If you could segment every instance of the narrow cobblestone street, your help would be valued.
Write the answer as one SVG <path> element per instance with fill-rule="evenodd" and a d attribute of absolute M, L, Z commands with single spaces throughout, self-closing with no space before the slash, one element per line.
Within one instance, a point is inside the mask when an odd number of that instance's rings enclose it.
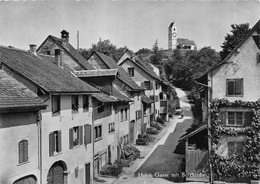
<path fill-rule="evenodd" d="M 184 182 L 184 177 L 176 177 L 181 176 L 181 172 L 183 171 L 184 148 L 183 145 L 178 143 L 179 138 L 186 133 L 186 130 L 190 128 L 192 124 L 193 120 L 191 109 L 191 107 L 187 99 L 185 92 L 180 89 L 176 88 L 176 91 L 180 100 L 180 105 L 184 112 L 184 118 L 180 119 L 180 116 L 175 116 L 170 120 L 168 124 L 159 134 L 156 141 L 152 144 L 147 146 L 136 146 L 141 152 L 141 157 L 145 157 L 142 159 L 137 159 L 132 166 L 124 169 L 124 174 L 117 179 L 111 178 L 100 178 L 105 180 L 105 183 L 121 184 L 142 183 L 155 183 L 166 184 L 176 182 Z"/>

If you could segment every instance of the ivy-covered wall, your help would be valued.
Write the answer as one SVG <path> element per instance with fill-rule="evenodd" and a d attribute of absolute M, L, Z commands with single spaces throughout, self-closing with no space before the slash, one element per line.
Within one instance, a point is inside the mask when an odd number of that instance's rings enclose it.
<path fill-rule="evenodd" d="M 212 164 L 214 175 L 214 180 L 228 180 L 232 181 L 255 179 L 259 179 L 260 148 L 260 101 L 251 102 L 238 100 L 233 102 L 231 102 L 226 99 L 216 99 L 212 101 L 210 109 L 211 113 L 211 126 L 212 145 L 211 156 L 210 161 Z M 221 113 L 220 108 L 239 108 L 250 109 L 252 113 L 252 120 L 250 125 L 242 127 L 227 127 L 221 123 Z M 237 155 L 235 154 L 229 155 L 226 150 L 227 146 L 227 140 L 229 139 L 237 140 L 242 139 L 244 142 L 244 150 L 243 155 Z"/>

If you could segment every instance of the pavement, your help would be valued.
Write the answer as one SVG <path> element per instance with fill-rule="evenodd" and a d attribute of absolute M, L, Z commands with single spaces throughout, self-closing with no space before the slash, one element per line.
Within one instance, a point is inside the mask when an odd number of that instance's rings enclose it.
<path fill-rule="evenodd" d="M 123 174 L 120 175 L 119 178 L 105 177 L 98 177 L 101 182 L 94 181 L 93 184 L 98 184 L 102 183 L 107 184 L 131 184 L 135 183 L 146 184 L 152 183 L 161 184 L 171 184 L 174 182 L 163 179 L 164 178 L 160 176 L 153 175 L 149 172 L 136 172 L 141 169 L 145 162 L 149 159 L 151 159 L 151 155 L 155 153 L 158 149 L 168 141 L 174 141 L 168 139 L 169 135 L 173 135 L 174 131 L 176 134 L 176 126 L 178 125 L 179 132 L 183 129 L 183 122 L 191 121 L 190 110 L 190 105 L 186 97 L 185 92 L 178 88 L 175 89 L 180 99 L 180 107 L 184 109 L 184 116 L 181 120 L 179 115 L 169 119 L 167 126 L 156 136 L 156 141 L 149 145 L 145 146 L 136 146 L 141 152 L 140 158 L 136 159 L 133 164 L 129 167 L 123 168 Z M 189 184 L 193 183 L 194 184 L 201 184 L 201 182 L 189 182 Z M 178 137 L 172 139 L 179 139 L 179 133 Z M 162 164 L 158 162 L 157 164 L 158 166 Z M 171 162 L 172 166 L 176 165 Z M 164 165 L 168 163 L 163 163 Z M 156 169 L 156 165 L 154 166 Z M 183 132 L 180 133 L 183 134 Z M 176 145 L 177 147 L 177 142 Z"/>

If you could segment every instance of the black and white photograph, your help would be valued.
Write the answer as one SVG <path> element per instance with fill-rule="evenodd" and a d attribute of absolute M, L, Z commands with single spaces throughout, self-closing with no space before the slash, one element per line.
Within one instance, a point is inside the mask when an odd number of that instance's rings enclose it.
<path fill-rule="evenodd" d="M 186 184 L 260 184 L 260 0 L 26 0 L 0 0 L 0 184 Z"/>

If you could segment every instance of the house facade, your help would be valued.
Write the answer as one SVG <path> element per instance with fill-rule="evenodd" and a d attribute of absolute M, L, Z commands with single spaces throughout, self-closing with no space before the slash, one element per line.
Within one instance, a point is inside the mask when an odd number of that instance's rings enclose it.
<path fill-rule="evenodd" d="M 118 62 L 118 65 L 123 67 L 125 71 L 127 71 L 129 75 L 137 84 L 144 88 L 145 88 L 145 95 L 152 99 L 154 101 L 151 105 L 150 115 L 150 119 L 148 123 L 148 127 L 150 123 L 150 122 L 155 120 L 155 118 L 160 117 L 160 98 L 159 96 L 162 92 L 161 83 L 162 81 L 157 74 L 159 69 L 154 66 L 152 66 L 148 64 L 142 62 L 139 57 L 133 56 L 127 49 L 121 58 Z M 165 111 L 163 113 L 165 118 L 163 119 L 166 121 Z"/>
<path fill-rule="evenodd" d="M 42 55 L 38 55 L 35 51 L 34 45 L 29 52 L 21 50 L 2 47 L 0 48 L 2 68 L 25 85 L 32 91 L 43 101 L 47 108 L 41 111 L 41 123 L 39 148 L 32 150 L 32 153 L 39 156 L 40 183 L 89 183 L 93 179 L 92 168 L 93 161 L 92 158 L 93 153 L 91 132 L 92 124 L 92 94 L 100 91 L 82 81 L 72 74 L 67 66 L 62 64 L 60 54 L 53 57 Z"/>
<path fill-rule="evenodd" d="M 144 89 L 137 85 L 134 80 L 129 77 L 122 67 L 118 66 L 114 60 L 109 56 L 102 53 L 97 52 L 93 52 L 91 56 L 88 58 L 88 62 L 97 70 L 108 69 L 116 69 L 118 70 L 118 74 L 113 82 L 113 89 L 118 89 L 115 91 L 119 91 L 121 92 L 116 94 L 119 95 L 122 93 L 132 100 L 133 101 L 128 104 L 130 106 L 129 109 L 129 125 L 127 126 L 121 127 L 127 130 L 125 130 L 126 132 L 128 130 L 128 137 L 130 143 L 134 143 L 137 138 L 138 134 L 142 133 L 142 126 L 144 121 L 143 114 L 143 109 L 141 100 L 141 96 L 143 93 Z"/>
<path fill-rule="evenodd" d="M 209 145 L 210 153 L 209 158 L 212 158 L 210 165 L 211 168 L 212 180 L 239 181 L 245 181 L 251 179 L 259 179 L 259 175 L 258 171 L 259 161 L 258 157 L 259 149 L 255 149 L 259 143 L 257 140 L 259 108 L 258 104 L 260 97 L 258 93 L 260 86 L 259 82 L 260 78 L 259 72 L 260 32 L 260 22 L 258 21 L 249 33 L 227 57 L 219 64 L 208 72 L 198 80 L 204 87 L 202 98 L 204 112 L 202 120 L 207 121 L 210 132 Z"/>
<path fill-rule="evenodd" d="M 132 100 L 126 95 L 118 90 L 116 85 L 113 85 L 113 81 L 114 81 L 118 73 L 118 69 L 101 69 L 97 70 L 89 70 L 75 71 L 74 74 L 82 80 L 86 82 L 91 84 L 102 91 L 104 93 L 93 95 L 93 103 L 94 139 L 95 140 L 94 147 L 94 164 L 95 176 L 98 176 L 102 167 L 109 163 L 109 164 L 114 163 L 117 158 L 120 158 L 121 149 L 123 145 L 129 143 L 129 102 Z"/>
<path fill-rule="evenodd" d="M 13 183 L 15 184 L 24 182 L 25 183 L 39 183 L 41 178 L 39 170 L 40 157 L 39 153 L 40 129 L 41 120 L 40 115 L 40 110 L 46 108 L 46 105 L 29 89 L 21 83 L 14 79 L 12 76 L 2 69 L 0 69 L 0 84 L 1 88 L 0 101 L 0 135 L 1 141 L 0 145 L 1 149 L 0 156 L 1 163 L 0 176 L 0 183 Z"/>

